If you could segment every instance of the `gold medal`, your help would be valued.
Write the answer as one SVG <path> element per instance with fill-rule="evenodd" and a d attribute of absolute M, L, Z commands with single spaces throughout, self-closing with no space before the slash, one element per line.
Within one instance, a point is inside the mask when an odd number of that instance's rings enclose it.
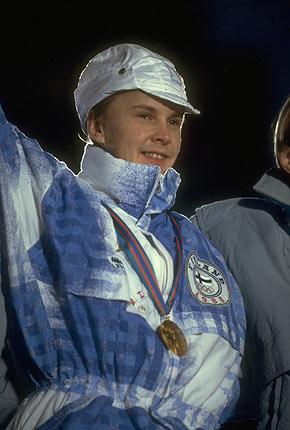
<path fill-rule="evenodd" d="M 181 357 L 187 353 L 188 348 L 186 339 L 181 329 L 173 322 L 167 319 L 160 324 L 157 329 L 157 333 L 166 347 L 175 354 Z"/>

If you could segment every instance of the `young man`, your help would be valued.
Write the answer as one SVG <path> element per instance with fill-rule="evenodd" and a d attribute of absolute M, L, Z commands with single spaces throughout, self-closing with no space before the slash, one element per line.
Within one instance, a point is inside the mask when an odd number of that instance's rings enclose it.
<path fill-rule="evenodd" d="M 207 205 L 196 210 L 196 214 L 192 219 L 209 237 L 222 253 L 242 292 L 245 302 L 247 321 L 247 330 L 244 369 L 245 367 L 244 395 L 241 399 L 241 407 L 246 415 L 250 408 L 258 423 L 258 429 L 274 429 L 285 430 L 290 428 L 290 349 L 289 345 L 290 311 L 290 197 L 290 97 L 287 98 L 279 113 L 274 132 L 274 150 L 276 157 L 277 167 L 266 172 L 254 188 L 261 197 L 232 199 Z"/>
<path fill-rule="evenodd" d="M 120 44 L 100 53 L 90 61 L 81 75 L 75 94 L 76 105 L 82 128 L 88 137 L 79 175 L 74 175 L 65 165 L 41 150 L 37 143 L 23 135 L 1 115 L 1 186 L 2 200 L 1 217 L 4 221 L 1 228 L 2 285 L 6 303 L 9 347 L 26 395 L 7 428 L 12 429 L 158 429 L 216 429 L 232 415 L 239 392 L 239 376 L 245 329 L 244 307 L 240 293 L 220 254 L 187 218 L 170 210 L 180 181 L 178 173 L 172 168 L 180 150 L 182 125 L 185 113 L 199 113 L 187 100 L 182 78 L 169 60 L 138 45 Z"/>

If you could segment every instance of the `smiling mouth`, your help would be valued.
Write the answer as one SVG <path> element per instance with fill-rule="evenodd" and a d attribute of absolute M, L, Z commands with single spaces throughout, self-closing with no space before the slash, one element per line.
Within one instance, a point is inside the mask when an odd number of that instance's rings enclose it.
<path fill-rule="evenodd" d="M 168 158 L 164 155 L 159 153 L 151 152 L 142 152 L 146 157 L 156 160 L 165 160 L 163 159 Z"/>

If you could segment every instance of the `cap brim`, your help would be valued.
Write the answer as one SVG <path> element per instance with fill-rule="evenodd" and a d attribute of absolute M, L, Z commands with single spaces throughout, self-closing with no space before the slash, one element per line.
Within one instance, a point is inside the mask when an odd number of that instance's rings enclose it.
<path fill-rule="evenodd" d="M 192 106 L 188 101 L 174 93 L 168 92 L 164 92 L 159 90 L 157 91 L 150 89 L 150 91 L 146 91 L 145 89 L 141 88 L 139 88 L 143 91 L 144 91 L 150 95 L 156 96 L 157 97 L 161 99 L 169 101 L 175 104 L 184 108 L 184 112 L 188 114 L 191 114 L 198 115 L 201 113 L 200 110 Z"/>

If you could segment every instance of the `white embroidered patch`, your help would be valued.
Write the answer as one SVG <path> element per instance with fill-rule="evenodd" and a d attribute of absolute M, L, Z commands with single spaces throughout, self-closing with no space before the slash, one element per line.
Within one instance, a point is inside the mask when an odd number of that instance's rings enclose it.
<path fill-rule="evenodd" d="M 190 291 L 195 298 L 202 304 L 219 305 L 224 305 L 230 303 L 231 299 L 230 296 L 230 292 L 223 274 L 217 266 L 210 262 L 198 258 L 194 252 L 189 255 L 186 266 L 186 271 L 189 283 Z"/>

